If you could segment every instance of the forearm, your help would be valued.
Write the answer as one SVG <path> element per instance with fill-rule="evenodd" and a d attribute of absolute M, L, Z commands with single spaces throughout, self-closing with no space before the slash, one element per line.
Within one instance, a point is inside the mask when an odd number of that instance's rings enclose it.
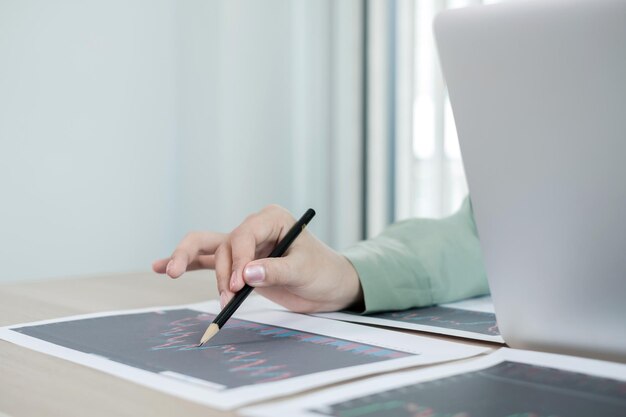
<path fill-rule="evenodd" d="M 366 312 L 404 309 L 417 306 L 424 306 L 452 301 L 489 293 L 478 239 L 468 199 L 458 212 L 446 219 L 413 219 L 394 224 L 377 237 L 357 244 L 343 253 L 355 268 L 359 276 L 364 298 Z"/>

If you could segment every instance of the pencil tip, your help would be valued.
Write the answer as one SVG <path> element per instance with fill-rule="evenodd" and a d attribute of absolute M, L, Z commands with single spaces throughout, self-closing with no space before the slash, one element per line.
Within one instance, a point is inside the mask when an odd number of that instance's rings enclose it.
<path fill-rule="evenodd" d="M 220 329 L 218 325 L 214 323 L 211 323 L 205 332 L 201 339 L 200 344 L 197 346 L 200 347 L 203 345 L 215 335 Z"/>

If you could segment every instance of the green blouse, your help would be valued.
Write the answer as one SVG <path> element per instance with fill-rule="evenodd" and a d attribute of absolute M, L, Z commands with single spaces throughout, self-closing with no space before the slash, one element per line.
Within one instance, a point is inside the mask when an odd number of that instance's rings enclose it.
<path fill-rule="evenodd" d="M 429 219 L 419 218 L 402 221 L 389 226 L 386 230 L 375 238 L 360 242 L 343 253 L 354 266 L 359 276 L 364 294 L 365 312 L 403 309 L 449 302 L 489 293 L 485 270 L 469 197 L 467 197 L 458 211 L 449 217 L 441 219 Z"/>

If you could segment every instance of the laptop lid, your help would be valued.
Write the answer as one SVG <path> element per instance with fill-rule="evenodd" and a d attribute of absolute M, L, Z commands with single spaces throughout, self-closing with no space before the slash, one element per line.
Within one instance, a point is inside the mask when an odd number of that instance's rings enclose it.
<path fill-rule="evenodd" d="M 486 268 L 501 332 L 509 346 L 626 360 L 626 2 L 619 0 L 545 0 L 512 2 L 445 11 L 435 19 L 435 32 L 441 63 L 449 91 Z"/>

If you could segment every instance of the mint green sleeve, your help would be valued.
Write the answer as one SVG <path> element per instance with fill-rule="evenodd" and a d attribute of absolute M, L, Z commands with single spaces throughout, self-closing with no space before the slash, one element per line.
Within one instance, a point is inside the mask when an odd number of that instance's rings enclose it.
<path fill-rule="evenodd" d="M 449 217 L 441 219 L 416 218 L 393 224 L 377 237 L 359 243 L 342 253 L 353 264 L 359 276 L 364 295 L 365 312 L 369 313 L 378 311 L 393 310 L 444 303 L 489 293 L 485 270 L 469 197 L 467 197 L 458 211 Z"/>

